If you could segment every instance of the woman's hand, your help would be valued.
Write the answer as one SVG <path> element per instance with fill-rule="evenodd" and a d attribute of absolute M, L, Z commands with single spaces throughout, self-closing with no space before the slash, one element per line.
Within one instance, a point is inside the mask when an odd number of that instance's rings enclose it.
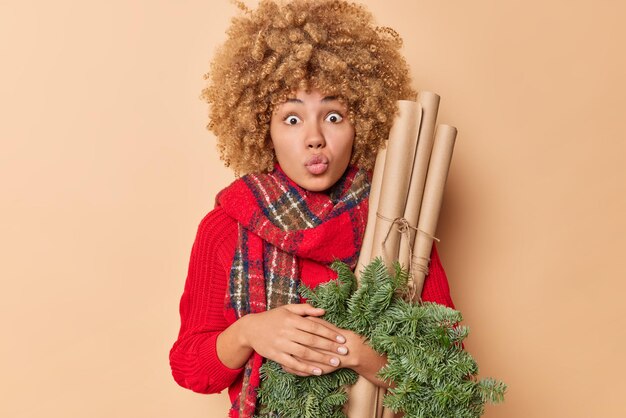
<path fill-rule="evenodd" d="M 351 369 L 376 385 L 388 388 L 389 384 L 377 378 L 376 375 L 380 369 L 387 364 L 387 357 L 379 354 L 365 342 L 365 338 L 349 330 L 341 329 L 326 321 L 317 317 L 309 316 L 306 319 L 317 324 L 322 325 L 345 337 L 346 341 L 344 345 L 348 350 L 347 354 L 341 359 L 341 367 Z"/>
<path fill-rule="evenodd" d="M 241 318 L 241 335 L 245 344 L 262 356 L 281 364 L 286 371 L 301 376 L 319 375 L 333 371 L 342 366 L 343 360 L 349 350 L 344 344 L 347 338 L 335 327 L 324 321 L 315 321 L 309 320 L 324 314 L 324 309 L 314 308 L 308 304 L 290 304 L 259 313 L 247 315 Z"/>

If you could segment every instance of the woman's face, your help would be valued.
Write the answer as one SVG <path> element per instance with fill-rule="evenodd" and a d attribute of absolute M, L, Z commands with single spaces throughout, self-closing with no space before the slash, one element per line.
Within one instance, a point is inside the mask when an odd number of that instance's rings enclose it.
<path fill-rule="evenodd" d="M 354 129 L 347 117 L 347 108 L 336 98 L 327 96 L 316 90 L 309 92 L 298 90 L 293 97 L 276 107 L 272 115 L 270 125 L 270 134 L 276 157 L 282 169 L 290 179 L 304 189 L 317 192 L 326 190 L 335 184 L 344 173 L 350 161 L 354 139 Z"/>

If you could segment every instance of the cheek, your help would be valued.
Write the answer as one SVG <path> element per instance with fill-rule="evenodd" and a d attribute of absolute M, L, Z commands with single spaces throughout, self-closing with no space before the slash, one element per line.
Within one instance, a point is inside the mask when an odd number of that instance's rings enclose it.
<path fill-rule="evenodd" d="M 290 141 L 285 141 L 280 138 L 280 137 L 272 138 L 272 144 L 274 151 L 275 155 L 279 158 L 284 158 L 289 155 L 293 154 L 294 150 L 293 149 L 293 145 L 288 142 Z"/>
<path fill-rule="evenodd" d="M 343 148 L 344 156 L 349 162 L 351 159 L 354 143 L 354 132 L 352 129 L 349 134 L 346 139 L 345 139 Z"/>
<path fill-rule="evenodd" d="M 275 151 L 273 152 L 277 155 L 284 153 L 285 147 L 284 134 L 280 126 L 270 126 L 269 135 L 270 137 L 268 143 L 269 147 Z"/>

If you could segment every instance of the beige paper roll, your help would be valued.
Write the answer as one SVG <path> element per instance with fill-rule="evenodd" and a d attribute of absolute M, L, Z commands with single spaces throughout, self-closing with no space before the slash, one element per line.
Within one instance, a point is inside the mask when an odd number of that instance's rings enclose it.
<path fill-rule="evenodd" d="M 394 219 L 403 215 L 409 185 L 410 173 L 417 146 L 417 139 L 421 118 L 421 105 L 412 101 L 399 101 L 399 112 L 390 131 L 386 152 L 378 157 L 373 177 L 367 225 L 357 269 L 357 278 L 362 268 L 375 257 L 382 256 L 390 263 L 397 259 L 400 236 L 396 228 L 392 228 L 392 222 L 377 216 L 377 213 L 388 219 Z M 379 388 L 364 378 L 360 376 L 356 383 L 348 389 L 348 400 L 343 411 L 351 418 L 374 418 L 382 414 L 382 395 L 379 395 Z M 385 161 L 383 169 L 379 169 L 378 164 L 380 160 Z M 384 253 L 381 244 L 385 241 Z M 371 202 L 372 196 L 378 202 Z M 388 232 L 390 236 L 384 241 Z"/>
<path fill-rule="evenodd" d="M 348 400 L 344 406 L 343 411 L 347 416 L 349 418 L 376 418 L 381 415 L 377 415 L 379 399 L 383 399 L 379 395 L 379 388 L 360 375 L 356 383 L 350 387 L 346 387 L 346 391 L 348 395 Z"/>
<path fill-rule="evenodd" d="M 371 258 L 382 256 L 386 263 L 390 264 L 397 259 L 400 241 L 400 235 L 396 228 L 392 227 L 393 219 L 403 217 L 409 186 L 411 168 L 414 160 L 421 117 L 421 107 L 418 103 L 411 101 L 399 101 L 399 113 L 396 118 L 389 135 L 389 139 L 375 226 Z"/>
<path fill-rule="evenodd" d="M 368 219 L 362 242 L 359 258 L 355 270 L 355 274 L 358 281 L 362 269 L 370 262 L 373 244 L 373 238 L 376 220 L 376 213 L 378 209 L 378 204 L 380 197 L 387 148 L 383 148 L 378 152 L 372 177 L 372 181 L 370 189 L 369 200 Z"/>
<path fill-rule="evenodd" d="M 417 102 L 422 106 L 422 118 L 419 131 L 417 148 L 410 180 L 410 184 L 407 201 L 404 212 L 404 217 L 413 228 L 417 226 L 427 172 L 432 150 L 440 97 L 434 93 L 425 91 L 418 94 Z M 408 232 L 409 239 L 403 238 L 400 242 L 399 255 L 398 260 L 404 267 L 408 267 L 410 260 L 410 250 L 414 244 L 415 230 L 411 228 Z"/>
<path fill-rule="evenodd" d="M 418 229 L 429 234 L 418 233 L 413 250 L 414 263 L 413 278 L 415 285 L 415 294 L 420 296 L 429 263 L 423 261 L 429 259 L 433 241 L 432 237 L 435 233 L 442 202 L 444 188 L 450 164 L 456 136 L 456 128 L 446 125 L 438 125 L 436 133 L 430 143 L 421 148 L 429 148 L 427 153 L 430 160 L 425 163 L 421 162 L 416 155 L 414 171 L 422 168 L 418 164 L 428 164 L 428 169 L 421 170 L 425 179 L 420 182 L 423 187 L 414 187 L 412 182 L 409 193 L 420 194 L 419 200 L 421 208 L 419 216 Z M 398 418 L 404 416 L 385 408 L 381 411 L 382 402 L 386 391 L 380 387 L 377 402 L 370 402 L 372 411 L 376 411 L 376 415 L 362 415 L 377 418 Z M 423 139 L 420 132 L 420 141 L 417 152 L 419 155 Z M 407 200 L 407 210 L 413 203 Z M 418 261 L 414 258 L 418 258 L 422 263 L 415 266 Z M 410 194 L 409 199 L 417 198 Z M 406 239 L 401 241 L 406 244 Z M 425 113 L 423 123 L 426 118 Z"/>
<path fill-rule="evenodd" d="M 387 408 L 384 408 L 381 415 L 380 413 L 377 417 L 388 418 L 399 418 L 404 416 L 402 412 L 395 413 L 391 410 Z M 387 391 L 382 391 L 382 393 L 379 392 L 379 401 L 382 405 L 382 400 L 384 395 Z"/>
<path fill-rule="evenodd" d="M 419 93 L 417 100 L 422 109 L 416 154 L 412 168 L 409 188 L 403 216 L 412 228 L 408 228 L 408 236 L 402 236 L 399 243 L 398 261 L 406 268 L 410 265 L 410 249 L 413 245 L 415 234 L 414 228 L 417 226 L 427 172 L 433 146 L 435 129 L 440 97 L 434 93 L 425 91 Z M 379 388 L 378 395 L 376 417 L 389 418 L 394 418 L 402 416 L 382 407 L 383 398 L 386 393 L 385 389 Z"/>
<path fill-rule="evenodd" d="M 412 228 L 408 230 L 409 237 L 402 236 L 400 240 L 400 246 L 398 254 L 398 260 L 403 266 L 408 267 L 411 260 L 411 250 L 415 237 L 415 229 L 417 225 L 424 192 L 424 185 L 430 157 L 435 139 L 434 135 L 440 98 L 437 94 L 427 91 L 417 94 L 417 102 L 422 106 L 422 115 L 413 165 L 406 204 L 404 210 L 404 218 Z M 391 409 L 382 408 L 383 398 L 387 390 L 379 387 L 376 413 L 375 417 L 390 418 L 397 418 L 403 415 L 399 413 L 395 414 Z"/>
<path fill-rule="evenodd" d="M 435 232 L 456 133 L 456 129 L 442 124 L 433 136 L 440 96 L 426 91 L 418 96 L 429 110 L 422 114 L 422 105 L 411 102 L 400 102 L 400 112 L 391 131 L 386 155 L 379 155 L 373 177 L 367 226 L 357 269 L 357 277 L 363 267 L 375 257 L 382 256 L 388 264 L 403 256 L 405 260 L 404 265 L 409 263 L 408 248 L 412 248 L 407 241 L 402 244 L 404 255 L 400 254 L 401 235 L 392 224 L 392 219 L 410 216 L 410 224 L 426 231 L 429 235 L 420 233 L 413 246 L 415 259 L 428 260 L 432 246 L 432 236 Z M 349 398 L 343 410 L 349 418 L 396 418 L 402 416 L 382 407 L 382 401 L 386 390 L 376 386 L 360 376 L 357 383 L 348 389 Z M 414 273 L 418 282 L 416 294 L 420 296 L 427 267 L 422 261 Z M 379 169 L 379 163 L 384 161 L 384 169 Z M 425 257 L 420 251 L 428 250 Z M 430 238 L 429 245 L 424 238 Z M 382 243 L 387 239 L 383 248 Z"/>
<path fill-rule="evenodd" d="M 439 125 L 436 134 L 426 180 L 418 224 L 418 231 L 413 248 L 413 265 L 414 299 L 419 300 L 423 285 L 428 269 L 433 242 L 441 207 L 445 185 L 447 179 L 457 132 L 456 128 L 448 125 Z"/>

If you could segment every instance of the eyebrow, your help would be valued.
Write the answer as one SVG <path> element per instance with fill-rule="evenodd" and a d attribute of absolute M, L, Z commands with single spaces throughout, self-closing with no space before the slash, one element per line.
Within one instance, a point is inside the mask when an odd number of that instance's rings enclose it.
<path fill-rule="evenodd" d="M 334 101 L 339 99 L 335 96 L 326 96 L 320 101 L 323 103 Z M 303 104 L 303 101 L 297 98 L 290 98 L 285 101 L 289 103 L 294 103 Z"/>

